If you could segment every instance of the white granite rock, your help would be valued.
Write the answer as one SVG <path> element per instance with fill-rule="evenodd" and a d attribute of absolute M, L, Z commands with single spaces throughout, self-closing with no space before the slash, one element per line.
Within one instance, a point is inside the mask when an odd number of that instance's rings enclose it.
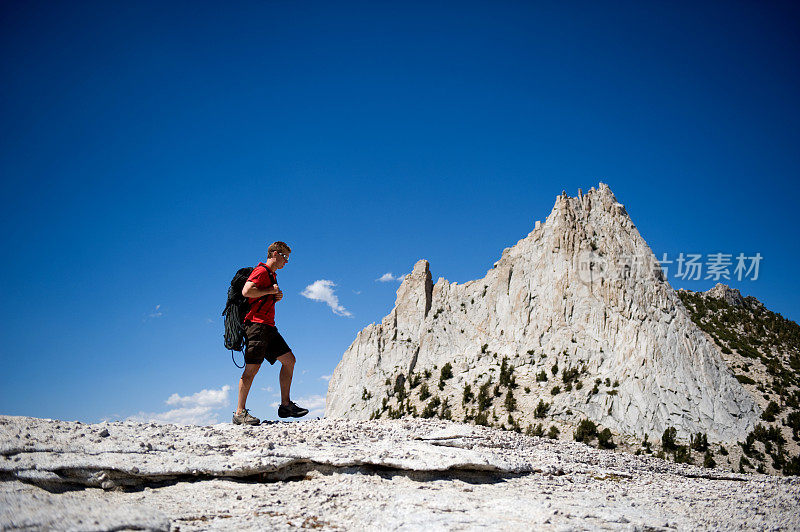
<path fill-rule="evenodd" d="M 796 508 L 800 495 L 799 479 L 736 474 L 595 449 L 582 444 L 529 437 L 512 432 L 436 420 L 357 421 L 323 420 L 244 427 L 223 424 L 209 427 L 122 423 L 93 425 L 15 417 L 0 417 L 0 529 L 52 530 L 246 530 L 316 528 L 327 530 L 362 530 L 541 529 L 798 529 L 800 521 Z"/>
<path fill-rule="evenodd" d="M 586 417 L 620 434 L 657 439 L 669 425 L 676 428 L 680 439 L 701 431 L 713 442 L 734 442 L 743 439 L 759 419 L 760 408 L 734 377 L 717 348 L 694 323 L 658 265 L 654 255 L 607 184 L 574 198 L 559 194 L 547 220 L 503 254 L 484 278 L 459 285 L 440 278 L 433 286 L 428 261 L 420 260 L 398 289 L 395 308 L 381 322 L 364 328 L 344 354 L 329 383 L 325 417 L 367 419 L 386 410 L 382 400 L 390 396 L 398 375 L 427 370 L 433 373 L 432 389 L 438 382 L 437 369 L 450 362 L 454 375 L 436 395 L 449 400 L 455 419 L 463 419 L 462 392 L 468 383 L 474 389 L 492 374 L 495 383 L 502 357 L 515 366 L 517 411 L 513 414 L 521 425 L 537 422 L 532 413 L 539 400 L 553 403 L 550 412 L 554 419 L 573 422 Z M 550 375 L 554 363 L 560 368 L 580 368 L 583 389 L 551 395 L 553 384 L 561 384 L 561 376 Z M 502 421 L 507 414 L 501 401 L 494 403 L 493 412 Z M 619 386 L 599 386 L 598 393 L 591 393 L 596 378 Z M 535 375 L 544 370 L 549 382 L 537 382 Z"/>
<path fill-rule="evenodd" d="M 733 289 L 722 283 L 717 283 L 714 287 L 708 290 L 704 294 L 707 296 L 716 298 L 725 301 L 727 304 L 735 306 L 741 306 L 744 304 L 745 300 L 738 289 Z"/>

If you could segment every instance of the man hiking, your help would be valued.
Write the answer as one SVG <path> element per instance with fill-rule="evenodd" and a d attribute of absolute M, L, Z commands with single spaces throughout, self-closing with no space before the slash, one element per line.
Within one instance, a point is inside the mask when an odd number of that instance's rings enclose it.
<path fill-rule="evenodd" d="M 265 358 L 271 365 L 277 360 L 282 364 L 279 376 L 281 395 L 281 403 L 278 409 L 278 417 L 301 417 L 307 414 L 308 410 L 298 406 L 290 400 L 290 389 L 294 365 L 296 360 L 291 350 L 276 328 L 274 319 L 275 313 L 275 303 L 284 298 L 278 284 L 276 271 L 283 268 L 288 262 L 288 256 L 292 251 L 286 243 L 278 241 L 270 244 L 266 263 L 260 263 L 253 270 L 243 288 L 242 295 L 248 298 L 250 309 L 244 319 L 244 323 L 247 345 L 245 352 L 245 367 L 239 382 L 238 405 L 233 417 L 233 424 L 259 425 L 260 420 L 249 413 L 245 406 L 247 397 L 254 378 Z"/>

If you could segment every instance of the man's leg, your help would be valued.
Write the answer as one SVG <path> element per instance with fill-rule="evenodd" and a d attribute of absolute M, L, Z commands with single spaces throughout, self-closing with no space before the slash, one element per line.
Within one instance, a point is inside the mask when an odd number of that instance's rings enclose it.
<path fill-rule="evenodd" d="M 238 404 L 236 413 L 239 414 L 243 411 L 246 405 L 246 400 L 255 375 L 257 374 L 260 368 L 261 364 L 246 364 L 242 375 L 239 382 Z"/>
<path fill-rule="evenodd" d="M 276 358 L 282 363 L 279 379 L 281 390 L 281 404 L 278 409 L 278 416 L 282 418 L 289 417 L 301 417 L 309 413 L 308 409 L 302 408 L 291 402 L 290 397 L 290 389 L 295 361 L 294 354 L 290 351 Z"/>
<path fill-rule="evenodd" d="M 293 369 L 296 361 L 295 357 L 291 351 L 290 351 L 276 358 L 282 364 L 279 376 L 279 380 L 281 392 L 281 405 L 287 405 L 290 403 L 290 390 L 293 374 Z"/>

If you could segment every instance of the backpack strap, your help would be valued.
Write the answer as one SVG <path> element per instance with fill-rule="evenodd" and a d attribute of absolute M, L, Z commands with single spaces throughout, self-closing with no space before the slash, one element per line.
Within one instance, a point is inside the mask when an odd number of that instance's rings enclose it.
<path fill-rule="evenodd" d="M 266 301 L 268 301 L 272 294 L 268 294 L 259 298 L 260 302 L 258 307 L 255 312 L 255 313 L 259 312 Z M 276 280 L 272 272 L 265 266 L 264 268 L 270 278 L 272 285 L 276 284 Z"/>

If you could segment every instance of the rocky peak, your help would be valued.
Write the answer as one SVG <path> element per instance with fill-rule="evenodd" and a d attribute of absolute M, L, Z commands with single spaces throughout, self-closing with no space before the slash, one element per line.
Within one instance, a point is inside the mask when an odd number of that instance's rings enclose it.
<path fill-rule="evenodd" d="M 609 187 L 604 183 L 574 197 L 561 193 L 544 223 L 537 223 L 532 232 L 505 251 L 483 278 L 458 285 L 441 278 L 432 286 L 428 262 L 420 260 L 398 290 L 395 308 L 379 323 L 364 328 L 344 354 L 329 384 L 326 416 L 358 418 L 431 414 L 436 404 L 438 416 L 499 425 L 523 426 L 537 421 L 536 408 L 540 401 L 549 404 L 548 418 L 566 425 L 586 417 L 618 433 L 659 438 L 666 427 L 676 427 L 679 437 L 706 431 L 712 441 L 734 441 L 750 431 L 761 412 L 722 360 L 719 350 L 691 320 L 684 306 L 659 269 L 654 255 Z M 515 380 L 525 391 L 496 388 L 480 407 L 468 398 L 470 389 L 497 385 L 502 361 L 515 368 Z M 399 392 L 397 374 L 409 375 L 427 375 L 426 390 L 439 389 L 430 395 Z M 453 377 L 444 377 L 446 364 Z M 512 394 L 505 402 L 495 397 Z"/>
<path fill-rule="evenodd" d="M 397 291 L 397 305 L 396 312 L 401 319 L 417 320 L 425 318 L 430 310 L 433 285 L 428 260 L 419 260 L 414 266 L 412 272 L 405 277 Z"/>
<path fill-rule="evenodd" d="M 711 297 L 725 301 L 727 304 L 735 306 L 742 306 L 745 304 L 745 300 L 738 289 L 732 288 L 722 283 L 717 283 L 715 286 L 704 293 L 706 296 Z"/>

